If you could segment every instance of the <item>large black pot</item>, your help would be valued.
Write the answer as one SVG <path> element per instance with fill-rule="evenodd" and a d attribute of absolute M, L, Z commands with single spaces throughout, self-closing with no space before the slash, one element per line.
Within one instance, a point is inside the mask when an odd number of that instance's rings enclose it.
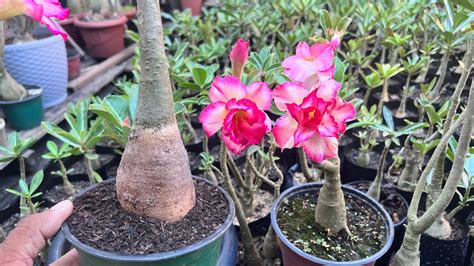
<path fill-rule="evenodd" d="M 278 224 L 278 212 L 281 205 L 284 201 L 293 199 L 299 195 L 309 193 L 314 193 L 322 187 L 322 183 L 308 183 L 302 185 L 293 187 L 285 191 L 277 198 L 272 207 L 271 219 L 272 225 L 277 235 L 282 253 L 284 265 L 303 265 L 307 266 L 316 265 L 374 265 L 376 260 L 385 254 L 389 249 L 393 241 L 394 235 L 394 229 L 393 224 L 389 215 L 380 204 L 365 194 L 353 188 L 343 185 L 342 189 L 345 193 L 349 193 L 363 201 L 369 206 L 378 212 L 384 219 L 387 238 L 384 247 L 379 251 L 370 257 L 361 260 L 346 262 L 337 262 L 325 260 L 308 254 L 303 251 L 291 243 L 282 232 Z"/>

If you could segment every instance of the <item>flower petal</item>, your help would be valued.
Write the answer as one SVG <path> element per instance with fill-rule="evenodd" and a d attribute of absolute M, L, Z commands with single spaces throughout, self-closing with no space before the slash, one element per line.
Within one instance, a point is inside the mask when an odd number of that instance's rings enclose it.
<path fill-rule="evenodd" d="M 330 111 L 330 114 L 334 119 L 338 126 L 338 132 L 339 134 L 344 133 L 346 129 L 346 125 L 345 123 L 356 116 L 356 111 L 352 103 L 343 101 L 339 98 L 336 98 L 336 100 L 333 107 Z"/>
<path fill-rule="evenodd" d="M 296 104 L 302 104 L 303 100 L 310 92 L 297 83 L 291 82 L 286 82 L 279 85 L 273 90 L 273 96 L 276 105 L 279 110 L 283 111 L 287 111 L 287 104 L 295 103 Z"/>
<path fill-rule="evenodd" d="M 292 118 L 290 114 L 286 113 L 283 117 L 278 118 L 273 128 L 272 132 L 275 138 L 277 145 L 282 149 L 290 148 L 294 147 L 294 134 L 297 128 L 298 124 L 296 120 Z"/>
<path fill-rule="evenodd" d="M 228 112 L 226 108 L 226 104 L 223 102 L 216 102 L 207 106 L 201 113 L 199 117 L 199 122 L 203 124 L 203 129 L 207 135 L 210 137 L 222 128 L 224 120 Z"/>
<path fill-rule="evenodd" d="M 316 134 L 307 141 L 303 142 L 302 146 L 304 151 L 309 158 L 314 162 L 319 163 L 327 159 L 336 158 L 338 155 L 338 139 L 331 137 L 323 137 L 318 134 Z"/>
<path fill-rule="evenodd" d="M 63 41 L 67 41 L 68 36 L 66 32 L 62 31 L 51 19 L 43 16 L 42 20 L 41 18 L 41 23 L 45 25 L 46 25 L 50 32 L 54 34 L 55 35 L 61 35 L 61 37 L 65 40 Z"/>
<path fill-rule="evenodd" d="M 321 76 L 319 79 L 319 83 L 317 88 L 313 89 L 317 90 L 317 94 L 318 98 L 320 98 L 326 101 L 333 101 L 336 97 L 338 93 L 338 92 L 342 86 L 340 83 L 333 79 L 329 77 L 325 76 Z"/>
<path fill-rule="evenodd" d="M 317 126 L 318 133 L 322 136 L 325 137 L 334 137 L 338 138 L 339 137 L 338 124 L 332 116 L 327 113 L 325 113 L 322 117 L 321 121 L 320 122 Z"/>
<path fill-rule="evenodd" d="M 246 149 L 246 148 L 251 145 L 243 145 L 235 142 L 231 140 L 231 139 L 228 135 L 222 134 L 222 136 L 221 137 L 228 150 L 229 150 L 235 154 L 239 154 Z"/>
<path fill-rule="evenodd" d="M 240 99 L 244 98 L 246 94 L 246 90 L 244 84 L 241 83 L 240 80 L 232 76 L 227 76 L 223 78 L 219 77 L 215 77 L 213 81 L 210 89 L 209 96 L 211 102 L 216 102 L 221 101 L 226 102 L 232 99 L 240 100 Z"/>
<path fill-rule="evenodd" d="M 46 17 L 53 17 L 58 19 L 61 20 L 65 19 L 69 17 L 69 10 L 63 8 L 58 0 L 33 0 L 37 3 L 43 6 L 43 16 Z"/>
<path fill-rule="evenodd" d="M 239 64 L 243 64 L 247 61 L 249 50 L 249 42 L 244 41 L 243 39 L 239 39 L 235 45 L 234 46 L 230 54 L 230 60 L 231 62 L 235 62 Z"/>
<path fill-rule="evenodd" d="M 250 100 L 254 102 L 258 107 L 258 108 L 262 110 L 266 110 L 270 109 L 272 102 L 272 92 L 268 86 L 267 83 L 263 82 L 255 82 L 251 84 L 246 88 L 247 93 L 245 97 L 245 98 Z"/>

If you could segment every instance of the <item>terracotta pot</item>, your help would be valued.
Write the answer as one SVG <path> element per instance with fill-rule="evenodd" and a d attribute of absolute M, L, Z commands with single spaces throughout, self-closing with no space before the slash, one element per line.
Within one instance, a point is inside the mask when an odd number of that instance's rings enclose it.
<path fill-rule="evenodd" d="M 84 42 L 77 27 L 75 26 L 74 21 L 74 16 L 72 16 L 64 20 L 58 22 L 72 39 L 79 45 L 82 46 L 84 45 Z M 65 42 L 68 47 L 70 46 L 69 42 Z"/>
<path fill-rule="evenodd" d="M 182 10 L 189 9 L 187 8 L 191 9 L 193 17 L 194 16 L 200 16 L 201 14 L 201 10 L 203 3 L 203 1 L 201 0 L 180 0 Z"/>
<path fill-rule="evenodd" d="M 314 266 L 322 266 L 327 265 L 338 266 L 336 265 L 345 266 L 365 265 L 370 266 L 375 265 L 376 260 L 383 256 L 389 249 L 393 241 L 394 235 L 394 227 L 391 219 L 389 215 L 380 204 L 368 196 L 366 194 L 348 186 L 342 186 L 343 192 L 350 194 L 359 200 L 364 201 L 367 207 L 372 208 L 377 214 L 383 218 L 386 235 L 385 245 L 377 252 L 371 256 L 366 258 L 354 261 L 346 261 L 342 262 L 325 260 L 304 252 L 288 240 L 279 226 L 277 217 L 281 204 L 285 201 L 290 201 L 300 195 L 310 193 L 314 193 L 322 188 L 322 183 L 309 183 L 290 188 L 281 194 L 275 201 L 272 206 L 271 219 L 271 224 L 278 238 L 278 242 L 282 253 L 283 261 L 283 265 Z"/>
<path fill-rule="evenodd" d="M 72 48 L 68 48 L 67 50 L 68 62 L 68 80 L 72 80 L 80 76 L 80 55 L 78 51 Z"/>
<path fill-rule="evenodd" d="M 92 57 L 102 59 L 110 57 L 120 52 L 124 49 L 124 37 L 125 31 L 124 26 L 127 22 L 127 17 L 123 15 L 117 18 L 96 22 L 89 22 L 81 20 L 85 17 L 85 14 L 80 14 L 75 17 L 74 24 L 78 27 L 83 38 L 86 44 L 87 49 Z"/>

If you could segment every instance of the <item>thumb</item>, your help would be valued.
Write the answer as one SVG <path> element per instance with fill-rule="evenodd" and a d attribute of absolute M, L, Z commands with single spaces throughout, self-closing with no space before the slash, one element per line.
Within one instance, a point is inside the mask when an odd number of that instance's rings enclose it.
<path fill-rule="evenodd" d="M 8 236 L 0 247 L 0 253 L 5 253 L 18 259 L 23 261 L 35 258 L 45 245 L 47 239 L 52 238 L 59 229 L 62 223 L 71 215 L 73 208 L 72 201 L 66 200 L 57 204 L 50 209 L 44 212 L 30 215 L 22 219 L 15 228 Z"/>

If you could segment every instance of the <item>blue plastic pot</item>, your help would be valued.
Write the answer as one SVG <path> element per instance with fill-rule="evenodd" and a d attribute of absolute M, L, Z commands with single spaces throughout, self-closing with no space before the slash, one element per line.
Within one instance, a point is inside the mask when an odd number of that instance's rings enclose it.
<path fill-rule="evenodd" d="M 11 45 L 6 45 L 5 48 L 4 62 L 7 70 L 16 81 L 21 84 L 35 84 L 43 89 L 43 107 L 47 108 L 55 106 L 63 102 L 67 96 L 68 70 L 66 48 L 63 39 L 59 36 L 52 36 L 47 38 L 31 42 Z"/>

